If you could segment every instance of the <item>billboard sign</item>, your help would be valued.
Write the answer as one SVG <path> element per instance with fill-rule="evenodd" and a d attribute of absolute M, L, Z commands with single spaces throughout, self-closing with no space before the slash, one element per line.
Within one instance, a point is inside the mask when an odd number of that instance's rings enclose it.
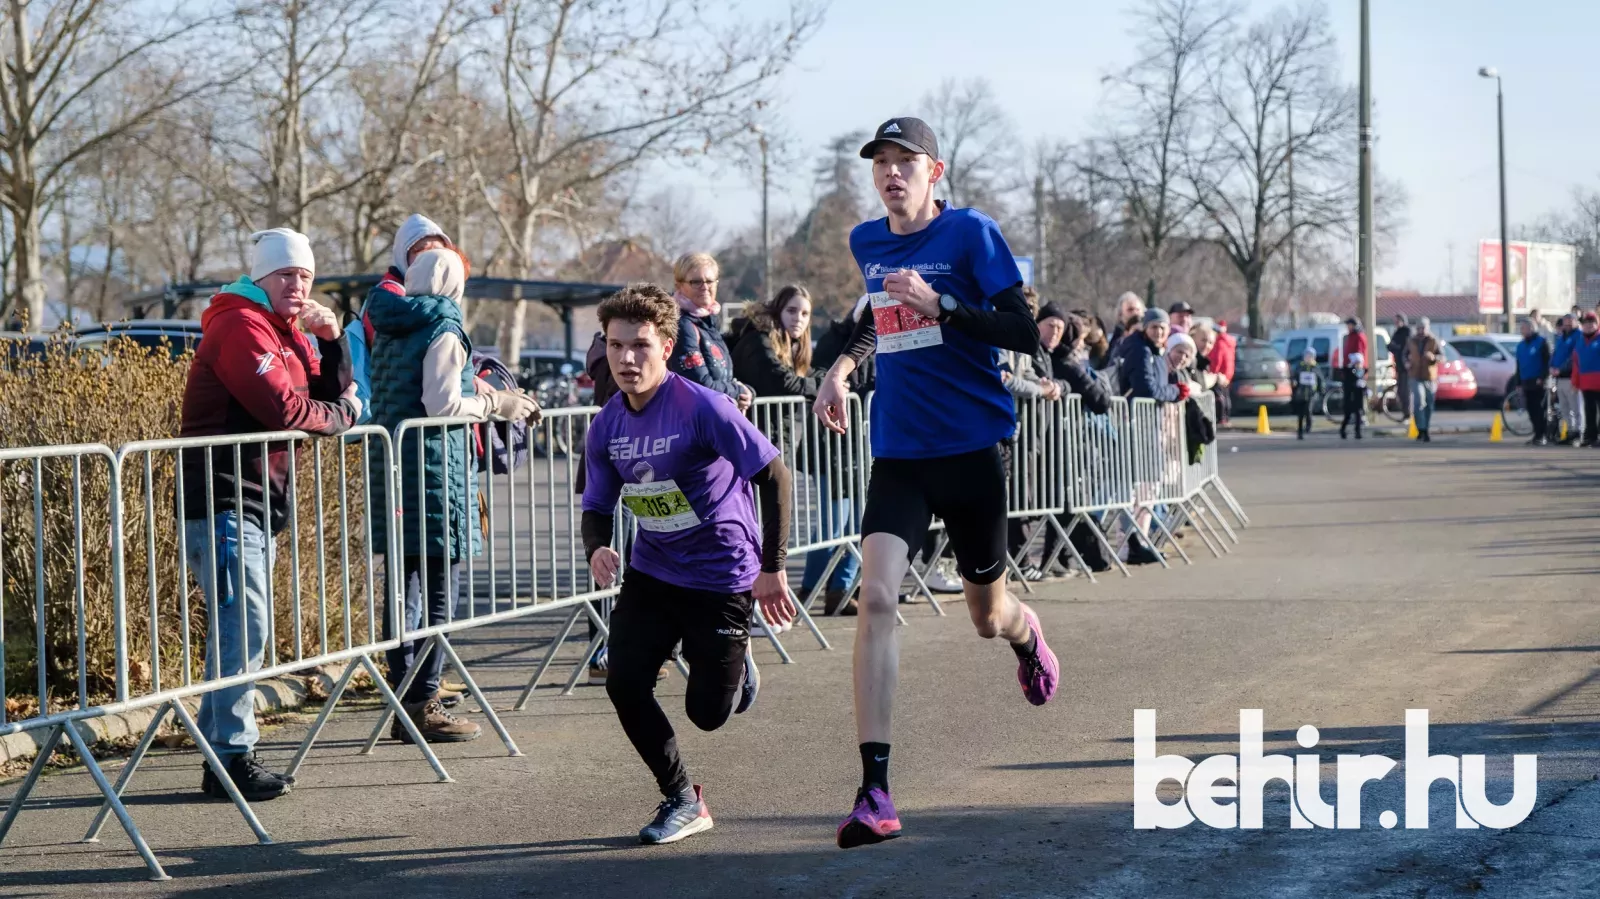
<path fill-rule="evenodd" d="M 1535 309 L 1554 316 L 1564 313 L 1574 304 L 1576 289 L 1575 250 L 1572 246 L 1514 241 L 1509 244 L 1510 287 L 1511 309 L 1515 315 L 1525 315 Z M 1499 240 L 1480 241 L 1478 294 L 1480 314 L 1504 314 L 1504 280 L 1501 276 L 1501 252 Z"/>

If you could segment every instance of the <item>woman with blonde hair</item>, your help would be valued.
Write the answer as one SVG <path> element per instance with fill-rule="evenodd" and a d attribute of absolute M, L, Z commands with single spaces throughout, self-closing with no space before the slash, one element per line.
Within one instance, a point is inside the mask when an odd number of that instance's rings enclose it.
<path fill-rule="evenodd" d="M 747 409 L 755 394 L 748 387 L 735 380 L 729 349 L 719 329 L 720 305 L 716 299 L 720 273 L 719 265 L 710 254 L 699 252 L 682 255 L 673 265 L 675 289 L 673 297 L 681 313 L 679 334 L 668 362 L 670 370 L 704 387 L 725 394 L 738 403 L 741 412 Z"/>

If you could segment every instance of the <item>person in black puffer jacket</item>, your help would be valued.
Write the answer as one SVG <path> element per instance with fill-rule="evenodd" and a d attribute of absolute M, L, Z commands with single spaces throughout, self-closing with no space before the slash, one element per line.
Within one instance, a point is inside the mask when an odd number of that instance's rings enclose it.
<path fill-rule="evenodd" d="M 719 304 L 716 299 L 719 268 L 714 258 L 705 252 L 683 255 L 674 263 L 673 270 L 676 289 L 674 298 L 681 312 L 679 334 L 668 361 L 668 369 L 699 385 L 724 394 L 737 402 L 741 412 L 748 409 L 755 394 L 734 378 L 729 349 L 718 327 Z"/>
<path fill-rule="evenodd" d="M 850 341 L 856 322 L 868 305 L 868 297 L 862 295 L 849 315 L 829 325 L 817 342 L 813 354 L 813 368 L 819 372 L 826 372 L 843 353 Z M 858 363 L 847 382 L 852 391 L 864 397 L 873 391 L 875 384 L 875 368 L 876 354 L 869 354 Z"/>
<path fill-rule="evenodd" d="M 1109 411 L 1111 396 L 1103 377 L 1091 369 L 1087 344 L 1091 329 L 1090 323 L 1078 314 L 1067 314 L 1064 319 L 1066 325 L 1059 340 L 1049 349 L 1053 376 L 1067 385 L 1067 395 L 1079 395 L 1082 409 L 1088 414 L 1103 415 Z M 1088 567 L 1095 572 L 1109 570 L 1110 563 L 1101 544 L 1087 527 L 1077 526 L 1069 534 L 1070 543 Z M 1061 549 L 1059 533 L 1053 528 L 1047 531 L 1044 542 L 1044 558 L 1049 559 Z M 1070 521 L 1074 513 L 1069 507 L 1061 520 Z M 1058 562 L 1064 567 L 1066 559 L 1064 555 Z M 1041 327 L 1041 340 L 1046 335 Z"/>

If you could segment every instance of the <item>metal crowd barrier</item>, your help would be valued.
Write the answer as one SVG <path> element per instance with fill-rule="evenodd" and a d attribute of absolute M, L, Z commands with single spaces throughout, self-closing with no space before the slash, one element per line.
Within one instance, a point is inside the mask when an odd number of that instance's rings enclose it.
<path fill-rule="evenodd" d="M 0 585 L 17 582 L 35 593 L 34 684 L 42 706 L 16 721 L 0 706 L 0 734 L 45 730 L 43 745 L 0 824 L 2 842 L 63 736 L 78 753 L 105 799 L 86 837 L 93 840 L 114 813 L 156 879 L 166 877 L 120 798 L 169 715 L 191 734 L 213 771 L 223 768 L 183 699 L 313 667 L 343 665 L 338 680 L 285 773 L 297 772 L 358 670 L 367 671 L 384 700 L 383 714 L 362 751 L 370 753 L 394 714 L 442 782 L 448 774 L 400 704 L 428 653 L 444 655 L 512 757 L 522 754 L 450 641 L 462 630 L 554 612 L 568 612 L 513 708 L 523 709 L 580 618 L 589 618 L 596 630 L 564 689 L 568 694 L 608 631 L 601 605 L 619 592 L 592 583 L 582 545 L 577 477 L 596 407 L 547 410 L 525 447 L 512 446 L 507 425 L 464 418 L 409 419 L 391 433 L 372 425 L 320 440 L 298 432 L 136 442 L 114 451 L 100 444 L 0 450 Z M 1249 522 L 1220 477 L 1215 445 L 1188 456 L 1183 405 L 1113 399 L 1106 414 L 1089 413 L 1078 396 L 1022 402 L 1009 465 L 1008 516 L 1042 523 L 1008 565 L 1015 575 L 1047 529 L 1093 580 L 1068 535 L 1084 526 L 1126 576 L 1119 552 L 1136 531 L 1152 549 L 1166 544 L 1189 562 L 1173 531 L 1191 523 L 1215 555 L 1239 539 L 1220 511 L 1225 507 L 1241 528 Z M 794 471 L 790 553 L 828 552 L 827 569 L 805 596 L 792 596 L 821 648 L 831 646 L 808 612 L 845 556 L 860 557 L 862 503 L 871 471 L 869 397 L 850 398 L 845 436 L 820 428 L 804 398 L 759 398 L 748 413 Z M 285 527 L 266 542 L 266 618 L 259 623 L 260 646 L 240 645 L 241 658 L 228 660 L 212 623 L 234 614 L 249 632 L 246 602 L 234 609 L 197 587 L 218 554 L 215 473 L 253 464 L 281 443 L 292 504 L 277 513 Z M 150 706 L 158 709 L 114 785 L 107 779 L 73 722 Z M 455 557 L 452 575 L 465 584 L 437 621 L 428 619 L 425 594 L 430 571 Z M 415 644 L 407 678 L 391 690 L 371 656 Z M 220 780 L 260 842 L 272 839 L 224 772 Z M 181 486 L 197 476 L 207 484 L 202 509 L 189 508 Z M 7 694 L 4 619 L 6 595 L 0 592 L 0 695 Z M 625 562 L 634 524 L 623 509 L 616 538 Z M 775 632 L 763 629 L 785 663 L 793 660 Z M 943 614 L 915 565 L 909 576 Z M 234 479 L 231 507 L 245 507 L 244 487 Z M 110 633 L 91 632 L 90 621 L 111 620 Z M 406 551 L 429 545 L 434 531 L 441 553 Z M 263 519 L 275 518 L 269 495 L 261 500 Z M 242 565 L 234 596 L 248 592 Z M 458 442 L 462 456 L 432 451 Z M 72 659 L 73 667 L 51 667 L 48 658 Z M 1215 412 L 1210 394 L 1198 398 L 1203 411 Z M 452 516 L 452 495 L 467 512 Z M 46 589 L 64 578 L 70 590 Z"/>

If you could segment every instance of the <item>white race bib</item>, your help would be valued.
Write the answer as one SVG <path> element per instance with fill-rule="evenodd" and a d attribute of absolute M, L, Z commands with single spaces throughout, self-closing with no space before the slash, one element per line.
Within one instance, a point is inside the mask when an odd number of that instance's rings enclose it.
<path fill-rule="evenodd" d="M 1299 385 L 1307 387 L 1315 387 L 1317 380 L 1317 374 L 1314 372 L 1304 371 L 1299 373 Z"/>
<path fill-rule="evenodd" d="M 942 344 L 942 331 L 937 320 L 924 316 L 890 297 L 886 292 L 870 294 L 876 334 L 876 351 L 881 354 L 906 351 Z"/>
<path fill-rule="evenodd" d="M 700 520 L 682 491 L 672 479 L 646 483 L 624 484 L 621 491 L 622 502 L 634 516 L 642 529 L 654 532 L 674 532 L 689 529 L 699 524 Z"/>

